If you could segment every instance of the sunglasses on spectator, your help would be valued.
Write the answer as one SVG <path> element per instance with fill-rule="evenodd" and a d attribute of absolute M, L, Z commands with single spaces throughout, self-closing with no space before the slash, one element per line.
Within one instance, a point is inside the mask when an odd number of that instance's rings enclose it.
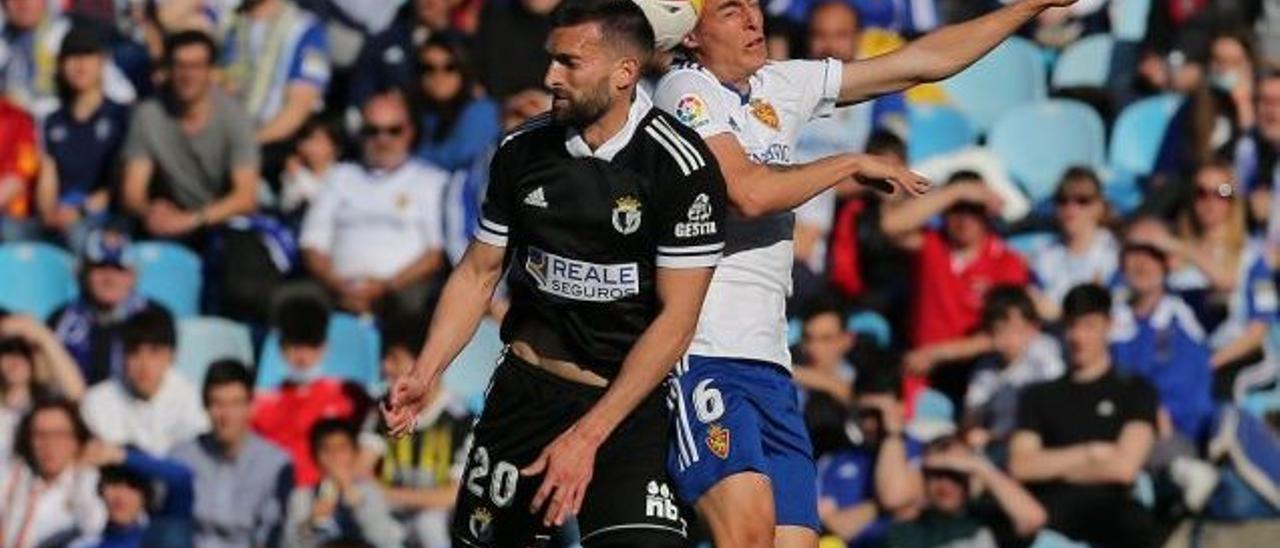
<path fill-rule="evenodd" d="M 447 62 L 449 63 L 439 64 L 423 63 L 423 73 L 429 75 L 440 72 L 451 73 L 457 72 L 458 68 L 457 64 L 453 62 Z"/>
<path fill-rule="evenodd" d="M 364 125 L 360 131 L 361 135 L 366 138 L 374 138 L 380 136 L 399 137 L 405 132 L 405 125 L 380 126 L 374 125 Z"/>
<path fill-rule="evenodd" d="M 1196 200 L 1203 200 L 1211 198 L 1216 198 L 1222 200 L 1228 200 L 1234 196 L 1234 187 L 1228 183 L 1222 183 L 1213 188 L 1198 187 L 1195 192 L 1195 196 Z"/>
<path fill-rule="evenodd" d="M 1088 206 L 1093 204 L 1098 200 L 1098 196 L 1094 195 L 1086 195 L 1082 194 L 1072 195 L 1061 195 L 1055 198 L 1055 203 L 1059 206 L 1071 205 L 1082 206 Z"/>

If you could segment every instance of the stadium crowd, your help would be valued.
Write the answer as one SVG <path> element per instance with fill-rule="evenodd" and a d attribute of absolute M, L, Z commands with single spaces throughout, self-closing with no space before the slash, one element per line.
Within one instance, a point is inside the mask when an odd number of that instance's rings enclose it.
<path fill-rule="evenodd" d="M 494 327 L 506 310 L 499 294 L 476 341 L 435 393 L 412 436 L 384 437 L 374 401 L 412 365 L 444 277 L 461 256 L 477 223 L 490 158 L 505 133 L 548 107 L 543 43 L 557 0 L 3 0 L 0 59 L 0 546 L 445 546 L 472 420 L 499 347 Z M 840 152 L 864 152 L 910 165 L 935 181 L 935 191 L 910 201 L 850 180 L 796 210 L 794 292 L 789 304 L 796 381 L 817 459 L 823 546 L 1267 546 L 1280 537 L 1280 329 L 1280 202 L 1272 192 L 1280 176 L 1280 4 L 1259 0 L 1083 0 L 1046 14 L 960 77 L 841 109 L 807 126 L 795 153 L 802 162 Z M 763 3 L 771 57 L 857 59 L 890 51 L 922 33 L 1017 0 L 771 0 Z"/>

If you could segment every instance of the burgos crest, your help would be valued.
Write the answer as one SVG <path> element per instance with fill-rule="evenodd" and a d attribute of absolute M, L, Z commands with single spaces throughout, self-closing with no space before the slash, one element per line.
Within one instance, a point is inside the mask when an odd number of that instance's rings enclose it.
<path fill-rule="evenodd" d="M 631 196 L 625 196 L 616 200 L 615 205 L 612 211 L 612 223 L 615 229 L 620 233 L 624 235 L 629 235 L 637 231 L 641 224 L 641 213 L 639 200 Z"/>
<path fill-rule="evenodd" d="M 475 539 L 481 542 L 489 542 L 492 538 L 492 526 L 493 514 L 484 508 L 479 508 L 470 515 L 468 522 L 468 527 L 470 532 Z"/>

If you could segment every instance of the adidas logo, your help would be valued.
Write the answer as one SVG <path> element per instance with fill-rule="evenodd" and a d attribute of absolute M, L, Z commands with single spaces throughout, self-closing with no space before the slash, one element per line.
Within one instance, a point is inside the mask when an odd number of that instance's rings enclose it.
<path fill-rule="evenodd" d="M 545 209 L 548 207 L 548 203 L 545 198 L 544 187 L 538 187 L 527 195 L 524 200 L 524 204 Z"/>

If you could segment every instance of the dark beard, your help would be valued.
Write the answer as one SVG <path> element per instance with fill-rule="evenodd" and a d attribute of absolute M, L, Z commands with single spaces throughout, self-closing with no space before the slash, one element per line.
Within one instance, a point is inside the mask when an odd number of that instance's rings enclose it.
<path fill-rule="evenodd" d="M 583 128 L 595 122 L 609 109 L 611 102 L 607 88 L 607 83 L 585 94 L 579 100 L 569 99 L 568 106 L 562 109 L 556 107 L 553 100 L 552 115 L 556 122 L 576 128 Z"/>

